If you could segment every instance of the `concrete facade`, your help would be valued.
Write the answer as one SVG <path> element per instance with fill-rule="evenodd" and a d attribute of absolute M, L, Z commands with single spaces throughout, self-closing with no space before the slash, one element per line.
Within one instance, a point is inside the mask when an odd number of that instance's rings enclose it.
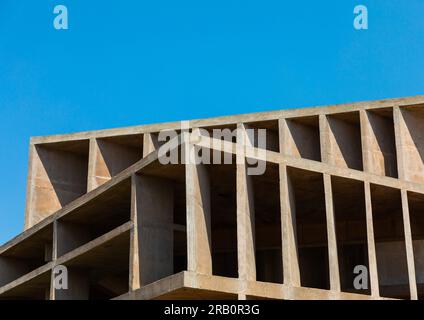
<path fill-rule="evenodd" d="M 24 232 L 0 247 L 0 299 L 249 299 L 424 299 L 424 96 L 312 108 L 297 109 L 188 121 L 183 129 L 180 122 L 31 138 Z M 192 163 L 163 164 L 162 146 L 186 156 L 208 152 L 235 160 L 228 164 Z M 202 134 L 202 130 L 219 129 L 237 129 L 233 139 L 222 141 Z M 368 285 L 365 289 L 354 288 L 355 266 L 366 266 Z M 58 289 L 55 284 L 57 265 L 68 269 L 68 290 Z M 267 146 L 257 145 L 247 133 L 248 129 L 266 129 Z M 248 175 L 252 157 L 266 162 L 266 171 L 260 175 Z M 165 144 L 158 139 L 161 130 L 177 130 L 178 136 Z"/>

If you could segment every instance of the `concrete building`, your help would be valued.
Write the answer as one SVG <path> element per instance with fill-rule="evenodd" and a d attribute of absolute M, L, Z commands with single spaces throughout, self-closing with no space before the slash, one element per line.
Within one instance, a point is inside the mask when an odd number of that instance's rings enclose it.
<path fill-rule="evenodd" d="M 313 108 L 295 109 L 190 121 L 186 123 L 192 134 L 182 129 L 180 122 L 31 138 L 25 231 L 0 247 L 0 299 L 345 299 L 424 298 L 424 96 L 414 97 Z M 186 163 L 162 164 L 160 147 L 186 154 L 203 153 L 210 149 L 235 161 L 228 164 Z M 266 172 L 261 175 L 248 175 L 249 160 L 260 153 L 251 153 L 246 157 L 245 150 L 256 151 L 260 146 L 247 139 L 246 149 L 238 139 L 246 137 L 247 129 L 266 129 L 267 144 L 260 155 L 266 154 Z M 203 133 L 200 129 L 238 129 L 236 138 L 219 141 Z M 354 286 L 356 266 L 366 266 L 369 289 L 359 289 Z M 68 275 L 68 290 L 58 289 L 55 283 L 57 266 L 66 266 Z M 180 136 L 164 144 L 158 140 L 160 130 L 177 130 Z"/>

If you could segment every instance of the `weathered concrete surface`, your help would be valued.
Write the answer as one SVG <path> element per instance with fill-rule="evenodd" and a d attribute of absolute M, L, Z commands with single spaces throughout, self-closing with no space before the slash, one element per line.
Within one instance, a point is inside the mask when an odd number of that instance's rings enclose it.
<path fill-rule="evenodd" d="M 424 137 L 421 129 L 424 123 L 424 96 L 343 105 L 270 112 L 190 121 L 187 126 L 198 134 L 174 145 L 174 149 L 192 156 L 202 148 L 238 160 L 237 165 L 226 169 L 220 165 L 193 164 L 163 165 L 158 161 L 158 131 L 179 129 L 179 123 L 151 125 L 35 138 L 31 139 L 25 224 L 26 231 L 0 248 L 0 298 L 48 299 L 186 299 L 190 298 L 241 299 L 341 299 L 424 298 L 423 247 L 424 236 L 420 214 L 424 208 Z M 351 261 L 359 261 L 369 269 L 370 291 L 353 291 Z M 53 288 L 53 267 L 63 264 L 69 268 L 71 290 L 63 293 Z M 199 127 L 211 131 L 218 128 L 239 129 L 247 146 L 241 145 L 238 134 L 226 142 L 199 134 Z M 267 161 L 267 172 L 261 176 L 248 176 L 245 151 L 250 158 Z M 267 129 L 267 149 L 257 152 L 258 142 L 246 133 L 248 129 Z"/>

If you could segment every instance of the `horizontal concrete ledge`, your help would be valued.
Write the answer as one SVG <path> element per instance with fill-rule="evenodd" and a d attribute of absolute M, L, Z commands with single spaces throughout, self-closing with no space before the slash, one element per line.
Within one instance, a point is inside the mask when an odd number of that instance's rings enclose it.
<path fill-rule="evenodd" d="M 375 109 L 396 106 L 411 106 L 424 103 L 424 95 L 417 96 L 393 99 L 387 99 L 363 102 L 348 103 L 335 105 L 319 106 L 304 108 L 293 108 L 295 109 L 284 108 L 284 110 L 263 112 L 201 119 L 187 121 L 190 128 L 235 124 L 241 122 L 249 122 L 275 120 L 281 118 L 288 118 L 300 116 L 305 116 L 352 111 L 357 111 L 365 109 Z M 31 144 L 36 144 L 69 141 L 96 138 L 101 138 L 125 135 L 157 132 L 161 130 L 173 130 L 180 129 L 180 122 L 171 122 L 167 123 L 162 123 L 128 127 L 103 130 L 88 131 L 76 133 L 45 136 L 31 137 Z"/>
<path fill-rule="evenodd" d="M 229 278 L 199 274 L 191 272 L 185 271 L 162 279 L 136 290 L 117 297 L 113 300 L 144 300 L 157 299 L 161 300 L 198 299 L 236 299 L 240 293 L 252 299 L 256 297 L 281 300 L 327 300 L 331 299 L 336 300 L 389 300 L 385 298 L 364 295 L 311 288 L 297 287 L 293 287 L 280 284 L 251 281 L 245 281 L 235 278 Z"/>

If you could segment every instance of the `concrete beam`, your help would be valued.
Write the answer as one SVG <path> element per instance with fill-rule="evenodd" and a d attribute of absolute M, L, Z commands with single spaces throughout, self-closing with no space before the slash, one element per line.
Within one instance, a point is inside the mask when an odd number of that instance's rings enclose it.
<path fill-rule="evenodd" d="M 367 110 L 391 107 L 395 105 L 406 106 L 420 105 L 424 103 L 424 95 L 419 96 L 393 99 L 389 99 L 361 102 L 327 106 L 317 106 L 299 109 L 288 109 L 276 111 L 237 115 L 187 121 L 189 124 L 189 128 L 236 124 L 240 122 L 250 122 L 271 120 L 275 120 L 281 118 L 292 118 L 302 116 L 308 116 L 324 114 L 332 114 L 349 111 L 357 111 L 367 109 Z M 121 128 L 81 132 L 77 133 L 31 137 L 31 144 L 49 143 L 61 141 L 70 141 L 94 138 L 102 138 L 123 135 L 157 132 L 165 129 L 169 130 L 176 129 L 180 129 L 182 123 L 180 122 L 165 123 L 145 125 Z"/>

